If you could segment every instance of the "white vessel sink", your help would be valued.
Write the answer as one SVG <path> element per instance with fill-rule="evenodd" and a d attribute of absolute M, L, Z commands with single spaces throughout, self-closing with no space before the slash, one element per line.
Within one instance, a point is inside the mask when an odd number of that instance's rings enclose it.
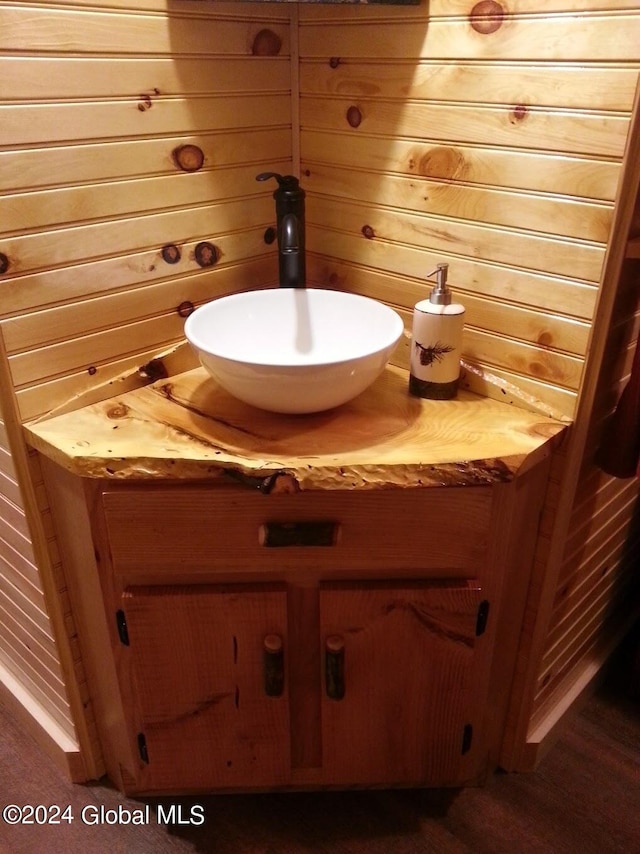
<path fill-rule="evenodd" d="M 372 299 L 358 295 L 332 290 L 279 288 L 238 293 L 217 299 L 196 309 L 185 321 L 185 335 L 198 354 L 202 364 L 220 385 L 237 398 L 259 408 L 282 413 L 308 413 L 322 411 L 345 403 L 362 392 L 380 375 L 403 331 L 403 321 L 394 310 Z"/>

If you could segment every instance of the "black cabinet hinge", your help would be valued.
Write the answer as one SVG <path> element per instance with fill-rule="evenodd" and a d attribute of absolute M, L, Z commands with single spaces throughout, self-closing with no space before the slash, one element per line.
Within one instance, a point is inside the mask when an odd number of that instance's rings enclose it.
<path fill-rule="evenodd" d="M 142 732 L 137 734 L 137 741 L 139 754 L 143 762 L 149 765 L 149 760 L 147 747 L 145 735 Z"/>
<path fill-rule="evenodd" d="M 485 631 L 487 626 L 490 604 L 488 600 L 483 600 L 478 607 L 476 626 L 476 636 L 481 636 Z"/>
<path fill-rule="evenodd" d="M 471 724 L 466 724 L 463 730 L 462 745 L 461 753 L 464 755 L 471 749 L 472 740 L 473 736 L 473 728 Z"/>
<path fill-rule="evenodd" d="M 126 616 L 123 610 L 119 609 L 116 613 L 116 622 L 119 639 L 123 645 L 128 646 L 130 645 L 128 631 L 127 627 Z"/>

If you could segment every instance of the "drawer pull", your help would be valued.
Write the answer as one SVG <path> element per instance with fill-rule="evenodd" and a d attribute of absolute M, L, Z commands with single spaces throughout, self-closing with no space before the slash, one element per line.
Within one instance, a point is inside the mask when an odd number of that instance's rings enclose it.
<path fill-rule="evenodd" d="M 284 655 L 282 638 L 276 634 L 269 634 L 264 638 L 263 645 L 264 687 L 266 695 L 272 697 L 277 697 L 282 696 L 284 689 Z"/>
<path fill-rule="evenodd" d="M 260 526 L 259 541 L 262 546 L 269 547 L 287 547 L 291 546 L 308 547 L 317 546 L 326 547 L 335 545 L 338 539 L 339 523 L 332 521 L 267 522 Z"/>
<path fill-rule="evenodd" d="M 328 697 L 335 700 L 342 700 L 345 694 L 344 661 L 345 654 L 344 647 L 344 641 L 342 637 L 338 635 L 330 635 L 325 642 L 325 676 L 326 692 Z"/>

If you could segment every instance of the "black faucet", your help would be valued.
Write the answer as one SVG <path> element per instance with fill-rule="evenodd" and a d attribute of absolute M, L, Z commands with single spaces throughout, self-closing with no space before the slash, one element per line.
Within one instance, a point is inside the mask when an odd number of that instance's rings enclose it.
<path fill-rule="evenodd" d="M 298 179 L 291 175 L 283 176 L 277 173 L 268 172 L 257 175 L 256 180 L 263 181 L 274 178 L 278 181 L 278 187 L 273 195 L 276 202 L 277 236 L 279 255 L 279 287 L 305 288 L 306 284 L 305 239 L 305 191 L 300 187 Z"/>

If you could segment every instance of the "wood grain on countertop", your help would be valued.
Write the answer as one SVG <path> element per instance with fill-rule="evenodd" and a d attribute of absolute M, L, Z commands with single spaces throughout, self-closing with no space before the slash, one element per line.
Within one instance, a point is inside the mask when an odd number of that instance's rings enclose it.
<path fill-rule="evenodd" d="M 453 401 L 422 400 L 408 395 L 407 372 L 390 365 L 376 383 L 353 401 L 336 409 L 312 415 L 279 415 L 252 408 L 223 391 L 201 367 L 54 418 L 24 427 L 30 445 L 67 469 L 81 476 L 104 478 L 208 479 L 232 475 L 258 488 L 269 489 L 277 480 L 281 489 L 343 489 L 482 484 L 509 480 L 549 453 L 560 440 L 567 424 L 462 390 Z"/>

